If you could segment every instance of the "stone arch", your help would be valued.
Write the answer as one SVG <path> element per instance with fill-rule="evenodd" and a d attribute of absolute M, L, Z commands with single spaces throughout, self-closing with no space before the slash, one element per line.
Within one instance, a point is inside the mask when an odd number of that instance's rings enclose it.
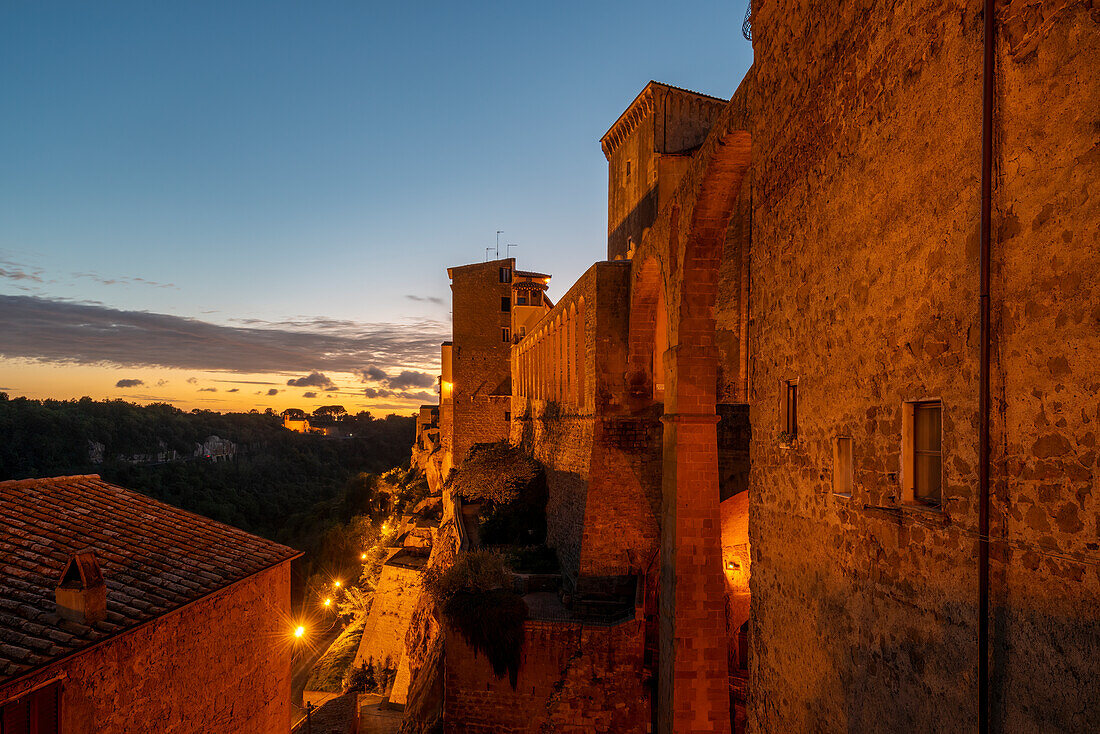
<path fill-rule="evenodd" d="M 677 195 L 681 208 L 671 210 L 666 265 L 670 346 L 665 361 L 666 384 L 663 421 L 660 626 L 659 732 L 730 731 L 727 633 L 724 615 L 714 615 L 714 603 L 725 598 L 720 525 L 717 436 L 718 352 L 714 311 L 725 236 L 749 162 L 749 133 L 718 126 L 698 153 Z"/>

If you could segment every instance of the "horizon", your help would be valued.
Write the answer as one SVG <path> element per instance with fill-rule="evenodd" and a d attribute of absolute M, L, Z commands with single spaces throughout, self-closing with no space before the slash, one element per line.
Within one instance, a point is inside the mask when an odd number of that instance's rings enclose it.
<path fill-rule="evenodd" d="M 519 267 L 551 273 L 550 296 L 557 299 L 592 262 L 605 257 L 607 169 L 598 140 L 651 78 L 728 99 L 752 63 L 751 45 L 727 29 L 739 26 L 745 6 L 703 2 L 672 16 L 657 2 L 527 8 L 493 2 L 476 13 L 440 3 L 432 11 L 327 3 L 302 11 L 289 4 L 194 5 L 187 13 L 130 3 L 108 9 L 72 5 L 0 9 L 0 75 L 14 112 L 0 119 L 0 301 L 7 316 L 0 328 L 0 389 L 15 397 L 113 399 L 227 411 L 318 407 L 338 399 L 351 411 L 413 411 L 435 400 L 440 343 L 450 338 L 447 266 L 484 261 L 500 236 L 500 257 L 516 257 Z M 690 21 L 697 15 L 717 20 L 703 29 Z"/>

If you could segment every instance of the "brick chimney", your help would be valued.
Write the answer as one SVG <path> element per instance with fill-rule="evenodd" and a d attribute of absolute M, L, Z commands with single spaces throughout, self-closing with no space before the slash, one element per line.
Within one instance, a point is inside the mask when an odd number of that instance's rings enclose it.
<path fill-rule="evenodd" d="M 106 587 L 94 551 L 87 549 L 72 554 L 59 578 L 55 593 L 57 612 L 61 617 L 84 624 L 92 624 L 106 619 Z"/>

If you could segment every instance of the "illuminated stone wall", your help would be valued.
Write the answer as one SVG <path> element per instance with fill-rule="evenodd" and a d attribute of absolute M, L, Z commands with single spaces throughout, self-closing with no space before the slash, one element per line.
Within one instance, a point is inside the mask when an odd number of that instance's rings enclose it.
<path fill-rule="evenodd" d="M 62 675 L 61 731 L 121 734 L 128 732 L 234 732 L 261 734 L 290 729 L 291 645 L 290 633 L 290 563 L 286 562 L 256 575 L 53 666 L 19 684 L 0 690 L 2 699 Z"/>
<path fill-rule="evenodd" d="M 751 458 L 752 636 L 750 726 L 753 731 L 974 731 L 977 717 L 978 272 L 983 26 L 980 2 L 917 2 L 905 6 L 848 3 L 816 6 L 770 0 L 754 3 L 755 75 L 753 142 Z M 1100 197 L 1089 188 L 1100 176 L 1095 113 L 1100 104 L 1100 59 L 1100 26 L 1090 2 L 999 3 L 994 135 L 992 536 L 991 661 L 992 731 L 1088 731 L 1100 717 L 1100 654 L 1097 459 L 1100 271 L 1096 260 Z M 932 398 L 943 405 L 943 507 L 902 506 L 902 402 Z M 853 439 L 854 485 L 851 498 L 833 494 L 833 440 L 840 435 Z M 781 445 L 781 384 L 798 380 L 798 438 L 787 449 Z"/>

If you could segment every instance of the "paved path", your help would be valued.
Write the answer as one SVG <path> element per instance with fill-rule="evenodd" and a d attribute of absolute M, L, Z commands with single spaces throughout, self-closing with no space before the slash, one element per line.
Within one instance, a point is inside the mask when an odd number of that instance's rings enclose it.
<path fill-rule="evenodd" d="M 397 734 L 404 714 L 400 711 L 380 708 L 382 697 L 377 694 L 362 694 L 360 698 L 360 723 L 359 734 Z"/>

